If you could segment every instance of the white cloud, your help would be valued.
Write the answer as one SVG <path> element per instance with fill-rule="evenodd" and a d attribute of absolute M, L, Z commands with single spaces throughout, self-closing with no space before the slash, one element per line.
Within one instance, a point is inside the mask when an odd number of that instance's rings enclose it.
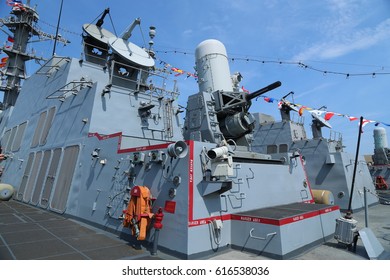
<path fill-rule="evenodd" d="M 188 30 L 184 30 L 182 35 L 185 36 L 189 36 L 193 34 L 193 30 L 191 29 L 186 29 Z"/>
<path fill-rule="evenodd" d="M 331 83 L 322 83 L 317 86 L 305 91 L 301 92 L 294 97 L 296 98 L 300 98 L 300 99 L 308 95 L 313 95 L 313 93 L 319 92 L 326 89 L 330 88 L 335 84 Z"/>
<path fill-rule="evenodd" d="M 328 0 L 322 4 L 316 19 L 309 27 L 307 41 L 302 43 L 303 48 L 293 58 L 294 60 L 329 59 L 339 57 L 355 51 L 367 49 L 380 43 L 387 39 L 390 34 L 390 18 L 380 20 L 374 12 L 378 12 L 378 7 L 372 7 L 372 2 L 363 0 Z"/>
<path fill-rule="evenodd" d="M 295 56 L 293 60 L 307 60 L 315 58 L 316 59 L 326 59 L 339 57 L 354 51 L 366 49 L 375 45 L 386 39 L 390 36 L 390 18 L 378 24 L 375 28 L 367 28 L 359 30 L 354 30 L 347 32 L 340 32 L 334 37 L 328 40 L 319 42 L 308 48 Z"/>

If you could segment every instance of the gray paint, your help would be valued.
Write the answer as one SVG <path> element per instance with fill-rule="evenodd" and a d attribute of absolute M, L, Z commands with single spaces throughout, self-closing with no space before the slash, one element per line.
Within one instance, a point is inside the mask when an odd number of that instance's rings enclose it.
<path fill-rule="evenodd" d="M 255 130 L 253 134 L 252 150 L 259 152 L 266 152 L 269 146 L 279 147 L 283 144 L 287 144 L 290 152 L 298 151 L 305 157 L 307 174 L 310 184 L 313 189 L 319 189 L 331 191 L 335 199 L 335 204 L 340 206 L 341 209 L 348 209 L 348 205 L 351 191 L 353 168 L 355 160 L 354 155 L 343 151 L 342 138 L 332 139 L 321 138 L 308 139 L 302 122 L 295 122 L 290 119 L 281 121 L 275 121 L 269 118 L 259 114 L 254 114 L 257 120 Z M 367 164 L 361 155 L 359 159 L 351 209 L 356 210 L 364 208 L 363 191 L 364 187 L 375 193 L 375 188 Z M 377 198 L 372 195 L 368 197 L 368 204 L 371 205 L 378 202 Z M 274 157 L 280 156 L 277 149 Z"/>

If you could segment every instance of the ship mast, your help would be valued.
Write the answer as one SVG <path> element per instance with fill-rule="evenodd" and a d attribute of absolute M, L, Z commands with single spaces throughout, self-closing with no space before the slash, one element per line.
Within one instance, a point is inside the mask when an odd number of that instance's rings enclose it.
<path fill-rule="evenodd" d="M 38 13 L 35 9 L 30 7 L 30 0 L 25 4 L 16 1 L 11 3 L 12 9 L 8 18 L 0 19 L 0 30 L 3 25 L 7 27 L 12 34 L 3 30 L 8 36 L 8 41 L 13 44 L 9 46 L 5 45 L 0 47 L 0 52 L 1 50 L 8 56 L 6 65 L 0 73 L 2 78 L 6 77 L 0 85 L 0 91 L 4 92 L 3 104 L 1 109 L 5 109 L 11 106 L 14 106 L 20 92 L 22 80 L 26 79 L 26 62 L 33 59 L 38 60 L 44 60 L 44 58 L 35 56 L 35 54 L 27 51 L 27 45 L 31 37 L 35 36 L 39 36 L 40 39 L 55 39 L 56 37 L 40 30 L 36 25 L 39 19 Z M 67 40 L 60 37 L 58 40 L 65 44 L 70 42 Z"/>
<path fill-rule="evenodd" d="M 20 90 L 21 80 L 26 78 L 26 74 L 25 65 L 26 61 L 37 58 L 32 54 L 27 53 L 27 43 L 30 38 L 35 35 L 39 35 L 39 31 L 36 29 L 35 25 L 39 18 L 37 12 L 33 9 L 26 5 L 20 4 L 12 6 L 11 16 L 6 19 L 2 19 L 2 23 L 15 35 L 11 36 L 8 36 L 8 41 L 13 42 L 12 46 L 4 46 L 0 47 L 8 56 L 7 64 L 3 73 L 7 78 L 5 83 L 0 86 L 0 90 L 4 92 L 3 107 L 4 109 L 14 105 L 17 99 Z"/>

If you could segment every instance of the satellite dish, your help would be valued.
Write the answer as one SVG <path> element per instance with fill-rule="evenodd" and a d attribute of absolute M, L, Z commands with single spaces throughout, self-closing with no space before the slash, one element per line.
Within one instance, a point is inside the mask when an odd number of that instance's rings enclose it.
<path fill-rule="evenodd" d="M 84 24 L 82 28 L 83 28 L 83 31 L 87 33 L 90 36 L 101 43 L 108 45 L 108 42 L 109 38 L 114 37 L 116 38 L 116 36 L 109 31 L 103 28 L 93 24 Z"/>
<path fill-rule="evenodd" d="M 311 113 L 311 114 L 314 119 L 322 126 L 325 126 L 329 128 L 333 128 L 332 127 L 328 121 L 327 121 L 322 117 L 314 112 Z"/>
<path fill-rule="evenodd" d="M 151 56 L 144 50 L 136 45 L 130 42 L 125 41 L 124 39 L 115 37 L 111 37 L 108 41 L 111 48 L 114 53 L 118 55 L 125 60 L 136 64 L 142 66 L 146 67 L 150 67 L 154 66 L 155 62 Z"/>

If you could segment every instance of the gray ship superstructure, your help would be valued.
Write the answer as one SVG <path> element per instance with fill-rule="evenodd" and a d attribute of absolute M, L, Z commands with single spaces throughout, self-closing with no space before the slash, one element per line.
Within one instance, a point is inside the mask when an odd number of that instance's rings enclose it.
<path fill-rule="evenodd" d="M 362 156 L 360 156 L 357 164 L 356 175 L 353 188 L 352 186 L 355 160 L 356 156 L 344 151 L 343 143 L 341 134 L 331 131 L 331 137 L 328 139 L 322 136 L 322 127 L 331 128 L 330 124 L 318 114 L 319 110 L 315 110 L 311 111 L 312 121 L 311 125 L 313 138 L 308 138 L 304 125 L 303 118 L 291 112 L 298 112 L 299 108 L 292 103 L 282 98 L 280 105 L 281 121 L 277 121 L 271 116 L 257 113 L 255 114 L 257 122 L 253 135 L 252 147 L 254 151 L 272 154 L 276 157 L 287 151 L 300 153 L 305 157 L 307 174 L 313 190 L 323 190 L 329 192 L 326 198 L 328 201 L 332 200 L 334 204 L 345 210 L 358 210 L 364 208 L 364 188 L 375 194 L 375 188 L 366 162 Z M 371 205 L 379 202 L 376 196 L 368 195 L 368 204 Z M 291 117 L 296 117 L 295 120 Z"/>
<path fill-rule="evenodd" d="M 174 82 L 170 91 L 167 87 L 169 72 L 156 68 L 152 42 L 143 48 L 129 42 L 133 29 L 142 21 L 137 18 L 119 38 L 102 27 L 107 9 L 96 24 L 84 24 L 83 29 L 84 59 L 54 56 L 24 82 L 16 100 L 3 111 L 1 124 L 3 153 L 8 157 L 3 163 L 2 181 L 15 187 L 15 200 L 89 223 L 118 233 L 122 236 L 131 236 L 130 241 L 162 250 L 182 258 L 194 258 L 211 255 L 226 248 L 252 251 L 275 258 L 289 258 L 333 236 L 336 221 L 340 214 L 338 205 L 315 204 L 302 154 L 286 150 L 277 157 L 264 153 L 253 152 L 250 148 L 251 135 L 255 126 L 255 117 L 248 111 L 254 98 L 279 86 L 281 82 L 276 82 L 250 95 L 239 90 L 240 74 L 231 77 L 225 47 L 217 40 L 206 40 L 196 48 L 196 65 L 199 87 L 199 92 L 189 97 L 183 126 L 177 101 L 178 92 Z M 36 11 L 25 5 L 16 15 L 22 18 Z M 151 27 L 148 35 L 153 39 L 156 29 Z"/>

